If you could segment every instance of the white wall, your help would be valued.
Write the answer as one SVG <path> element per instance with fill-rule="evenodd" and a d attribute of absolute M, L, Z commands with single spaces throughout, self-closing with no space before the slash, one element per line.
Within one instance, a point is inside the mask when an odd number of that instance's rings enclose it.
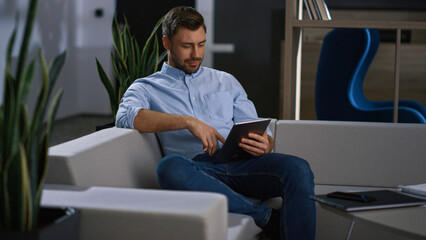
<path fill-rule="evenodd" d="M 95 56 L 99 59 L 107 72 L 112 74 L 110 55 L 112 47 L 112 39 L 110 30 L 115 4 L 115 0 L 40 0 L 37 19 L 32 38 L 29 59 L 36 57 L 37 49 L 41 46 L 48 61 L 65 50 L 68 52 L 67 60 L 58 80 L 55 90 L 62 88 L 64 93 L 57 117 L 61 118 L 84 113 L 101 114 L 107 114 L 111 113 L 108 96 L 98 76 L 95 61 Z M 20 10 L 20 25 L 23 26 L 28 0 L 0 0 L 0 29 L 1 33 L 0 38 L 0 90 L 3 95 L 5 51 L 8 39 L 13 26 L 15 12 Z M 36 100 L 37 91 L 32 91 L 29 101 L 30 111 L 32 108 L 31 104 Z M 102 17 L 95 17 L 95 9 L 100 9 L 104 12 Z M 36 90 L 40 84 L 37 77 L 34 84 Z M 16 48 L 12 58 L 17 59 L 18 53 Z M 14 45 L 20 46 L 20 37 Z M 21 27 L 19 32 L 23 32 Z"/>
<path fill-rule="evenodd" d="M 235 53 L 235 47 L 233 43 L 214 43 L 214 35 L 215 17 L 215 0 L 195 0 L 195 7 L 197 10 L 204 18 L 207 30 L 206 39 L 206 48 L 202 65 L 206 67 L 214 67 L 214 53 Z"/>

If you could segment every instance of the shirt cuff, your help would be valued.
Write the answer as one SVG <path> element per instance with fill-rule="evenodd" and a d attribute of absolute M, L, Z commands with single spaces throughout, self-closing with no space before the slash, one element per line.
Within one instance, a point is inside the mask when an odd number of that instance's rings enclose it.
<path fill-rule="evenodd" d="M 133 125 L 135 117 L 136 117 L 138 113 L 142 108 L 143 107 L 134 107 L 130 108 L 127 112 L 127 116 L 128 122 L 129 125 L 128 128 L 130 128 L 134 129 L 134 125 Z"/>

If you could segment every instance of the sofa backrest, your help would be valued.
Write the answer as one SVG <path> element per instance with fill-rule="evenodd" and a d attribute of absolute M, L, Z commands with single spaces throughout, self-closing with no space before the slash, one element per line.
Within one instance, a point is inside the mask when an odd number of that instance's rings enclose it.
<path fill-rule="evenodd" d="M 308 161 L 314 173 L 316 184 L 349 185 L 360 186 L 395 187 L 399 185 L 426 183 L 426 124 L 418 124 L 371 123 L 363 122 L 308 121 L 279 120 L 275 130 L 275 152 L 286 153 L 302 157 Z"/>
<path fill-rule="evenodd" d="M 140 134 L 137 130 L 123 129 L 114 127 L 96 132 L 68 142 L 54 146 L 49 149 L 50 164 L 46 179 L 46 183 L 57 184 L 65 184 L 83 186 L 100 186 L 119 187 L 142 188 L 159 188 L 156 176 L 156 168 L 158 163 L 162 157 L 161 149 L 155 134 Z"/>
<path fill-rule="evenodd" d="M 161 147 L 155 134 L 149 133 L 140 133 L 136 130 L 118 128 L 117 127 L 106 129 L 54 146 L 49 149 L 49 155 L 50 161 L 48 173 L 46 177 L 46 183 L 55 184 L 61 184 L 83 186 L 94 186 L 126 187 L 133 188 L 159 188 L 159 184 L 156 176 L 156 169 L 159 162 L 163 156 Z M 273 118 L 269 126 L 274 135 L 276 119 Z"/>

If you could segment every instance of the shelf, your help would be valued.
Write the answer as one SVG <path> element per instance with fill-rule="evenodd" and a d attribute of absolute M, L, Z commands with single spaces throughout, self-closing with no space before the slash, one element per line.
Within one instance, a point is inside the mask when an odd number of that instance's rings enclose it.
<path fill-rule="evenodd" d="M 353 20 L 335 19 L 327 21 L 319 20 L 298 20 L 303 14 L 303 0 L 286 0 L 286 14 L 284 54 L 284 65 L 282 69 L 282 79 L 280 82 L 280 118 L 287 119 L 299 119 L 300 115 L 301 76 L 303 28 L 362 28 L 385 29 L 396 30 L 396 35 L 394 59 L 394 110 L 398 109 L 399 92 L 400 64 L 401 30 L 426 30 L 426 22 L 424 21 L 367 20 Z M 398 122 L 398 111 L 394 111 L 394 122 Z"/>
<path fill-rule="evenodd" d="M 331 20 L 327 21 L 319 20 L 293 20 L 292 27 L 309 28 L 309 27 L 316 28 L 366 28 L 389 29 L 426 29 L 426 22 L 406 21 L 379 21 L 357 20 Z"/>

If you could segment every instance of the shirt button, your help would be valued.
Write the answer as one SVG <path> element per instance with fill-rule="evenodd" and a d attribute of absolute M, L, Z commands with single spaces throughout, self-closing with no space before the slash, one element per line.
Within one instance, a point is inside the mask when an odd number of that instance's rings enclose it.
<path fill-rule="evenodd" d="M 195 101 L 195 97 L 192 97 L 192 100 Z"/>

